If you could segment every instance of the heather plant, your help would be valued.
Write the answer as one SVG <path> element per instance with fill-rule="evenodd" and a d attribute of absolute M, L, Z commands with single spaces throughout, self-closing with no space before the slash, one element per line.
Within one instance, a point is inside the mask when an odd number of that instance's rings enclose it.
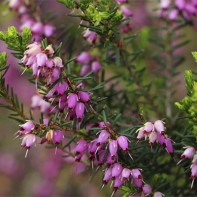
<path fill-rule="evenodd" d="M 6 52 L 0 53 L 0 95 L 3 101 L 0 106 L 11 111 L 9 118 L 17 121 L 19 125 L 16 133 L 17 139 L 26 152 L 25 157 L 31 157 L 31 149 L 36 149 L 36 144 L 40 144 L 44 147 L 54 149 L 54 153 L 67 158 L 73 158 L 74 162 L 82 163 L 85 167 L 82 172 L 88 172 L 91 180 L 101 172 L 103 177 L 98 188 L 103 189 L 106 185 L 110 185 L 112 197 L 119 189 L 123 197 L 134 196 L 152 196 L 156 197 L 169 196 L 191 196 L 196 194 L 197 161 L 196 144 L 197 135 L 196 118 L 196 104 L 197 84 L 195 78 L 196 72 L 189 70 L 185 71 L 185 84 L 188 95 L 179 102 L 177 100 L 178 89 L 181 88 L 179 78 L 181 66 L 185 59 L 183 49 L 189 42 L 184 34 L 186 26 L 192 26 L 197 9 L 197 1 L 178 0 L 174 1 L 162 0 L 157 5 L 155 13 L 150 18 L 152 25 L 136 30 L 131 8 L 126 0 L 56 0 L 69 11 L 68 16 L 79 19 L 77 23 L 80 36 L 84 41 L 79 43 L 73 41 L 72 24 L 66 29 L 54 26 L 51 13 L 42 14 L 42 8 L 46 1 L 42 1 L 42 6 L 36 1 L 10 0 L 7 5 L 20 18 L 20 27 L 9 26 L 7 32 L 0 31 L 0 38 L 18 61 L 22 74 L 28 73 L 29 83 L 33 83 L 37 90 L 31 101 L 31 106 L 26 110 L 13 89 L 5 79 L 7 72 L 12 65 L 7 65 L 8 56 Z M 150 71 L 145 62 L 154 61 L 156 68 Z M 59 169 L 61 163 L 60 158 L 56 161 L 51 161 Z M 192 52 L 194 59 L 197 63 L 197 52 Z M 42 186 L 47 188 L 49 184 L 46 180 Z M 33 111 L 39 110 L 39 118 Z"/>

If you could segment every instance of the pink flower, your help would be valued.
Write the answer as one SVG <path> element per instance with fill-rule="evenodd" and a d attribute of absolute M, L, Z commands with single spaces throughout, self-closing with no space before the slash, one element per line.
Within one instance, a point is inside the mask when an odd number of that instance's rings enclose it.
<path fill-rule="evenodd" d="M 90 62 L 91 58 L 90 54 L 87 52 L 83 52 L 77 57 L 76 61 L 80 63 L 86 64 Z"/>
<path fill-rule="evenodd" d="M 27 122 L 21 125 L 18 126 L 20 126 L 20 130 L 23 131 L 27 132 L 28 130 L 29 132 L 33 129 L 34 129 L 35 126 L 33 122 L 31 121 L 27 121 Z"/>
<path fill-rule="evenodd" d="M 156 122 L 155 120 L 154 126 L 155 130 L 160 133 L 160 134 L 165 133 L 164 126 L 164 125 L 163 121 L 159 120 L 157 120 Z"/>
<path fill-rule="evenodd" d="M 127 6 L 123 5 L 120 7 L 120 11 L 122 11 L 122 14 L 126 17 L 132 17 L 133 15 L 133 14 L 129 8 Z"/>
<path fill-rule="evenodd" d="M 128 149 L 128 138 L 124 136 L 119 136 L 117 140 L 118 144 L 122 149 L 123 151 L 127 151 Z"/>
<path fill-rule="evenodd" d="M 71 109 L 72 109 L 76 106 L 78 98 L 76 94 L 72 93 L 70 95 L 69 93 L 68 100 L 68 108 Z"/>
<path fill-rule="evenodd" d="M 119 177 L 122 171 L 122 165 L 118 163 L 115 163 L 112 168 L 112 176 L 113 178 L 118 177 Z"/>
<path fill-rule="evenodd" d="M 80 102 L 76 104 L 75 112 L 76 112 L 77 119 L 81 120 L 83 116 L 85 108 L 85 105 L 81 102 Z"/>
<path fill-rule="evenodd" d="M 121 176 L 123 181 L 125 181 L 129 180 L 129 178 L 131 174 L 131 170 L 126 168 L 125 167 L 122 171 L 122 172 Z"/>
<path fill-rule="evenodd" d="M 113 159 L 115 160 L 117 153 L 118 148 L 118 144 L 116 140 L 110 140 L 109 143 L 109 151 L 112 158 Z"/>
<path fill-rule="evenodd" d="M 139 169 L 133 169 L 132 171 L 131 169 L 131 174 L 134 180 L 135 179 L 140 179 L 141 180 L 142 179 L 142 175 Z"/>
<path fill-rule="evenodd" d="M 175 5 L 179 8 L 177 9 L 183 10 L 185 8 L 186 2 L 185 0 L 175 0 Z"/>
<path fill-rule="evenodd" d="M 31 148 L 35 143 L 36 141 L 36 135 L 34 134 L 28 134 L 24 136 L 22 141 L 21 146 L 26 148 L 27 149 Z"/>
<path fill-rule="evenodd" d="M 172 9 L 169 14 L 168 16 L 170 20 L 174 21 L 177 20 L 178 16 L 178 10 L 176 9 Z"/>
<path fill-rule="evenodd" d="M 170 7 L 171 1 L 172 0 L 161 0 L 160 3 L 160 7 L 163 9 L 168 9 Z"/>
<path fill-rule="evenodd" d="M 181 159 L 187 158 L 191 158 L 195 151 L 195 148 L 191 146 L 186 146 L 188 147 L 184 147 L 186 148 L 182 155 L 181 154 Z"/>
<path fill-rule="evenodd" d="M 112 177 L 112 169 L 111 168 L 107 168 L 105 171 L 103 181 L 104 184 L 107 184 Z"/>
<path fill-rule="evenodd" d="M 154 193 L 153 197 L 163 197 L 164 195 L 160 192 L 154 192 Z"/>
<path fill-rule="evenodd" d="M 90 72 L 90 66 L 88 65 L 84 65 L 81 67 L 80 76 L 84 76 L 88 73 Z"/>
<path fill-rule="evenodd" d="M 44 27 L 42 23 L 40 22 L 36 22 L 32 27 L 31 29 L 32 33 L 38 34 L 42 34 L 44 31 Z"/>
<path fill-rule="evenodd" d="M 97 140 L 97 146 L 99 146 L 106 142 L 107 140 L 110 136 L 109 132 L 105 130 L 102 130 L 99 135 L 98 139 Z"/>
<path fill-rule="evenodd" d="M 46 37 L 49 37 L 53 35 L 54 31 L 54 26 L 50 24 L 46 24 L 44 27 L 44 33 Z"/>
<path fill-rule="evenodd" d="M 150 122 L 146 122 L 144 125 L 144 130 L 146 133 L 150 133 L 153 129 L 153 124 Z"/>
<path fill-rule="evenodd" d="M 173 148 L 171 140 L 172 141 L 170 138 L 166 138 L 165 140 L 166 150 L 168 153 L 172 155 L 173 153 Z"/>
<path fill-rule="evenodd" d="M 79 98 L 84 102 L 89 102 L 90 101 L 90 97 L 88 92 L 79 91 L 78 94 Z"/>
<path fill-rule="evenodd" d="M 87 149 L 87 145 L 88 145 L 86 140 L 79 140 L 78 144 L 76 148 L 76 155 L 78 155 L 82 153 Z"/>
<path fill-rule="evenodd" d="M 152 189 L 150 185 L 146 184 L 145 184 L 142 189 L 143 194 L 148 195 L 151 193 Z"/>
<path fill-rule="evenodd" d="M 53 133 L 53 138 L 54 142 L 56 145 L 60 144 L 61 141 L 63 137 L 63 134 L 61 130 L 54 130 Z"/>
<path fill-rule="evenodd" d="M 94 61 L 91 66 L 92 72 L 96 73 L 100 70 L 101 66 L 99 62 L 98 61 Z"/>

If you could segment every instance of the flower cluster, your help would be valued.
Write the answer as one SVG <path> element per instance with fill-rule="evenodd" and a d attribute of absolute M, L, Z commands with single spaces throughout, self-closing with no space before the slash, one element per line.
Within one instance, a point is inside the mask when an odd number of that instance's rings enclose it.
<path fill-rule="evenodd" d="M 101 66 L 100 62 L 95 59 L 97 59 L 95 55 L 92 55 L 87 52 L 83 52 L 77 57 L 76 61 L 79 63 L 83 64 L 83 67 L 82 65 L 80 75 L 83 76 L 84 76 L 91 71 L 94 73 L 96 73 L 100 70 Z"/>
<path fill-rule="evenodd" d="M 133 169 L 131 170 L 127 168 L 123 168 L 121 164 L 117 163 L 114 164 L 105 170 L 104 174 L 103 183 L 103 188 L 110 180 L 114 181 L 114 186 L 113 184 L 114 190 L 113 188 L 114 192 L 113 193 L 117 191 L 117 190 L 124 182 L 129 181 L 130 177 L 132 178 L 132 183 L 136 185 L 137 187 L 141 189 L 141 191 L 139 195 L 148 195 L 151 193 L 152 189 L 150 185 L 146 184 L 143 185 L 143 177 L 140 171 L 140 169 Z"/>
<path fill-rule="evenodd" d="M 65 80 L 63 84 L 60 82 L 55 85 L 48 93 L 44 98 L 50 101 L 51 99 L 55 104 L 59 104 L 58 105 L 60 112 L 62 112 L 66 109 L 64 108 L 68 109 L 68 115 L 70 118 L 70 120 L 73 120 L 76 114 L 76 116 L 79 122 L 81 122 L 83 118 L 83 116 L 85 112 L 86 107 L 85 104 L 90 104 L 91 102 L 90 98 L 90 94 L 89 92 L 85 92 L 81 90 L 80 91 L 76 90 L 71 90 L 68 84 Z M 81 83 L 76 87 L 81 89 L 84 88 L 83 84 Z M 55 95 L 58 95 L 58 97 L 54 98 Z"/>
<path fill-rule="evenodd" d="M 18 132 L 17 133 L 18 136 L 22 136 L 23 137 L 22 141 L 21 146 L 27 149 L 27 150 L 31 148 L 36 142 L 36 135 L 31 133 L 35 128 L 35 127 L 34 123 L 30 120 L 25 123 L 21 125 L 19 125 L 20 127 Z"/>
<path fill-rule="evenodd" d="M 47 85 L 51 85 L 59 78 L 61 71 L 63 68 L 62 60 L 61 58 L 54 55 L 54 51 L 51 45 L 49 45 L 45 48 L 38 42 L 34 42 L 28 46 L 26 51 L 23 53 L 25 54 L 22 60 L 23 65 L 27 66 L 27 68 L 32 68 L 33 72 L 33 76 L 37 79 L 39 76 L 40 74 L 46 81 Z"/>
<path fill-rule="evenodd" d="M 191 20 L 193 16 L 197 14 L 197 1 L 195 0 L 174 0 L 176 1 L 168 0 L 161 0 L 160 5 L 160 16 L 164 18 L 168 18 L 169 20 L 174 21 L 178 19 L 179 15 L 180 15 L 186 20 Z"/>
<path fill-rule="evenodd" d="M 79 140 L 75 150 L 75 154 L 76 156 L 75 160 L 80 161 L 83 156 L 87 151 L 89 159 L 92 163 L 92 167 L 97 166 L 102 166 L 107 163 L 107 168 L 105 169 L 103 181 L 103 188 L 111 179 L 113 186 L 113 195 L 121 185 L 128 181 L 131 175 L 132 181 L 138 188 L 141 188 L 142 194 L 150 194 L 152 189 L 151 189 L 150 185 L 143 185 L 144 181 L 143 182 L 143 177 L 139 169 L 132 169 L 124 168 L 122 164 L 118 161 L 118 157 L 117 153 L 119 149 L 126 153 L 130 155 L 128 151 L 128 138 L 124 136 L 120 135 L 115 137 L 112 133 L 113 131 L 111 128 L 111 123 L 108 121 L 106 126 L 104 122 L 99 123 L 94 125 L 89 125 L 88 129 L 92 126 L 98 126 L 101 130 L 97 133 L 99 137 L 89 142 L 87 140 L 81 139 Z M 108 148 L 109 154 L 107 151 Z"/>
<path fill-rule="evenodd" d="M 185 148 L 184 146 L 185 150 L 182 154 L 180 158 L 180 160 L 177 164 L 178 166 L 181 162 L 181 161 L 187 158 L 187 159 L 191 159 L 193 157 L 191 168 L 191 179 L 193 180 L 192 182 L 191 189 L 193 186 L 194 181 L 197 176 L 197 154 L 193 154 L 196 153 L 196 149 L 194 147 L 190 146 L 186 146 Z"/>
<path fill-rule="evenodd" d="M 137 130 L 138 134 L 137 136 L 137 140 L 140 140 L 145 137 L 145 139 L 149 138 L 149 142 L 151 146 L 156 142 L 157 142 L 163 146 L 164 146 L 167 152 L 172 156 L 173 156 L 173 151 L 172 140 L 165 135 L 166 131 L 165 130 L 163 121 L 159 120 L 158 120 L 154 122 L 154 125 L 152 122 L 148 122 L 144 124 L 145 125 Z"/>
<path fill-rule="evenodd" d="M 25 27 L 31 28 L 31 29 L 33 36 L 32 38 L 36 40 L 36 41 L 40 41 L 43 37 L 43 36 L 48 37 L 52 36 L 54 33 L 54 29 L 55 29 L 53 25 L 49 23 L 45 24 L 42 22 L 39 16 L 35 17 L 31 14 L 31 10 L 29 8 L 30 6 L 27 0 L 24 4 L 23 0 L 10 0 L 9 3 L 9 8 L 11 9 L 15 9 L 17 12 L 19 16 L 21 23 L 20 29 L 22 30 Z"/>

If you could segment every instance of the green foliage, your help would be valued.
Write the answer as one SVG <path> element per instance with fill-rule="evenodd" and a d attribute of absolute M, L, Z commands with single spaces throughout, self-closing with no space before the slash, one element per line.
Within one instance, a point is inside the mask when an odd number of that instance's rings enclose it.
<path fill-rule="evenodd" d="M 13 51 L 21 52 L 23 53 L 28 45 L 31 39 L 32 35 L 30 28 L 25 27 L 24 26 L 23 31 L 20 36 L 17 30 L 14 26 L 10 26 L 12 27 L 8 27 L 8 31 L 6 32 L 0 32 L 0 40 L 4 41 L 8 46 L 8 49 L 15 50 Z"/>
<path fill-rule="evenodd" d="M 197 52 L 192 52 L 193 57 L 196 63 L 197 63 Z"/>
<path fill-rule="evenodd" d="M 194 95 L 193 94 L 194 84 L 194 80 L 192 76 L 192 71 L 191 70 L 187 70 L 186 72 L 185 70 L 185 83 L 187 91 L 187 95 L 190 96 Z"/>
<path fill-rule="evenodd" d="M 186 72 L 185 70 L 185 83 L 187 91 L 187 95 L 189 95 L 183 99 L 183 100 L 179 102 L 181 103 L 177 102 L 175 104 L 179 109 L 180 110 L 188 114 L 189 116 L 189 122 L 193 127 L 193 133 L 197 140 L 197 129 L 196 125 L 197 121 L 197 81 L 196 83 L 193 77 L 192 72 L 191 70 L 187 70 Z M 196 62 L 197 53 L 195 52 L 192 53 L 195 60 Z"/>
<path fill-rule="evenodd" d="M 23 30 L 22 34 L 21 32 L 22 42 L 22 47 L 25 51 L 26 48 L 29 44 L 31 40 L 32 36 L 31 29 L 26 27 L 24 27 Z"/>
<path fill-rule="evenodd" d="M 0 69 L 4 67 L 6 65 L 8 58 L 7 53 L 6 52 L 2 52 L 1 54 L 0 52 Z"/>
<path fill-rule="evenodd" d="M 67 8 L 72 9 L 74 8 L 74 1 L 72 0 L 57 0 L 57 2 L 64 4 Z"/>

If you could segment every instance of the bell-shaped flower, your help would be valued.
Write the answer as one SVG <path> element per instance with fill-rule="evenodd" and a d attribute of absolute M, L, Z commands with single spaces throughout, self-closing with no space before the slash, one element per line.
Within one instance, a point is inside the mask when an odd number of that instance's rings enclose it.
<path fill-rule="evenodd" d="M 128 138 L 124 136 L 119 136 L 117 139 L 118 144 L 122 149 L 123 151 L 127 151 L 128 149 Z"/>
<path fill-rule="evenodd" d="M 113 178 L 118 177 L 121 175 L 122 171 L 122 165 L 119 163 L 115 163 L 112 168 L 112 176 Z"/>

